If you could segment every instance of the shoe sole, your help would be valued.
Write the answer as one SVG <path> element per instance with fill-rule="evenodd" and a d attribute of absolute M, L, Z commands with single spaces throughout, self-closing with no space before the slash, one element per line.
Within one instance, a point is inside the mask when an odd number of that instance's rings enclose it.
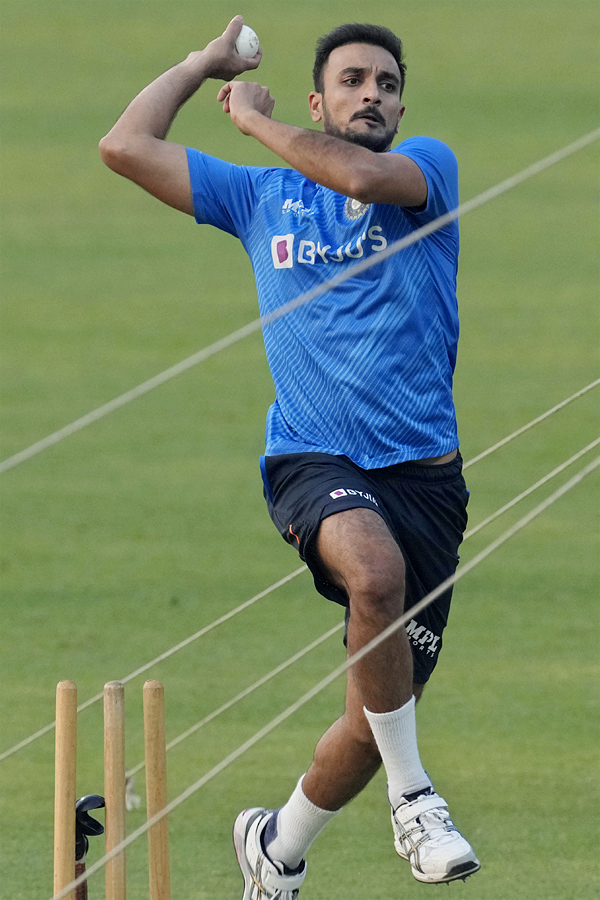
<path fill-rule="evenodd" d="M 451 882 L 459 880 L 466 881 L 466 879 L 480 870 L 481 864 L 465 863 L 452 868 L 448 874 L 442 878 L 437 878 L 434 876 L 426 876 L 411 867 L 412 874 L 420 883 L 435 884 L 450 884 Z"/>
<path fill-rule="evenodd" d="M 413 867 L 408 856 L 399 850 L 395 844 L 396 853 L 403 859 L 408 861 L 411 865 L 411 870 L 414 878 L 421 883 L 430 884 L 443 884 L 458 880 L 466 881 L 468 877 L 478 872 L 481 868 L 481 864 L 476 860 L 455 865 L 447 874 L 438 876 L 434 875 L 428 875 L 417 870 Z"/>

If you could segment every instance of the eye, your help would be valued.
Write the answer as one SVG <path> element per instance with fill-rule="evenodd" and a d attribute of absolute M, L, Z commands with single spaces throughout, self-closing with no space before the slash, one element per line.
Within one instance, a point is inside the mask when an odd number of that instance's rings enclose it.
<path fill-rule="evenodd" d="M 343 82 L 351 86 L 356 86 L 359 82 L 359 80 L 357 76 L 350 76 Z"/>

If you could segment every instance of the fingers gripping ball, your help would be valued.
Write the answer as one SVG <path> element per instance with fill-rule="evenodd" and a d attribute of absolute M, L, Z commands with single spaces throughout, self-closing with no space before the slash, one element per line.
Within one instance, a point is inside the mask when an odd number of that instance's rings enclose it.
<path fill-rule="evenodd" d="M 253 58 L 259 50 L 259 39 L 255 31 L 246 25 L 243 25 L 240 33 L 236 41 L 235 47 L 239 55 L 245 58 Z"/>

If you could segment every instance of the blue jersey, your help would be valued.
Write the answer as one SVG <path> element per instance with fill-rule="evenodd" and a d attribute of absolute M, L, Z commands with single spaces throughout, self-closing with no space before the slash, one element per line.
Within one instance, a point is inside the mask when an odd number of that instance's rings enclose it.
<path fill-rule="evenodd" d="M 277 396 L 267 415 L 266 455 L 313 451 L 346 456 L 366 470 L 448 453 L 458 446 L 452 387 L 458 336 L 456 281 L 459 238 L 455 222 L 267 326 L 263 332 L 268 361 Z M 414 159 L 427 180 L 428 204 L 421 212 L 385 204 L 365 205 L 321 186 L 291 168 L 238 167 L 188 148 L 188 158 L 196 222 L 211 224 L 239 238 L 252 260 L 262 316 L 367 256 L 376 255 L 390 244 L 458 205 L 458 176 L 455 156 L 445 144 L 425 136 L 406 140 L 393 150 Z"/>

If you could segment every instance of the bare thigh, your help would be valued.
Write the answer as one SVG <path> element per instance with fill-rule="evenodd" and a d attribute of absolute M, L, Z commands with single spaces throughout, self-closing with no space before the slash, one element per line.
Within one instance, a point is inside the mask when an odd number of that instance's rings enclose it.
<path fill-rule="evenodd" d="M 351 600 L 353 596 L 376 592 L 380 595 L 404 600 L 405 565 L 401 551 L 382 517 L 370 509 L 357 508 L 344 511 L 328 517 L 321 523 L 317 545 L 320 558 L 330 580 L 339 587 L 343 587 Z"/>
<path fill-rule="evenodd" d="M 353 655 L 399 618 L 404 609 L 405 591 L 405 566 L 402 553 L 381 516 L 368 509 L 358 508 L 341 512 L 327 518 L 322 522 L 318 539 L 318 550 L 329 579 L 345 590 L 348 595 L 351 613 L 348 630 L 348 653 Z M 406 703 L 412 694 L 412 655 L 405 630 L 401 629 L 375 648 L 353 666 L 352 673 L 363 705 L 373 712 L 387 712 L 398 708 Z"/>

